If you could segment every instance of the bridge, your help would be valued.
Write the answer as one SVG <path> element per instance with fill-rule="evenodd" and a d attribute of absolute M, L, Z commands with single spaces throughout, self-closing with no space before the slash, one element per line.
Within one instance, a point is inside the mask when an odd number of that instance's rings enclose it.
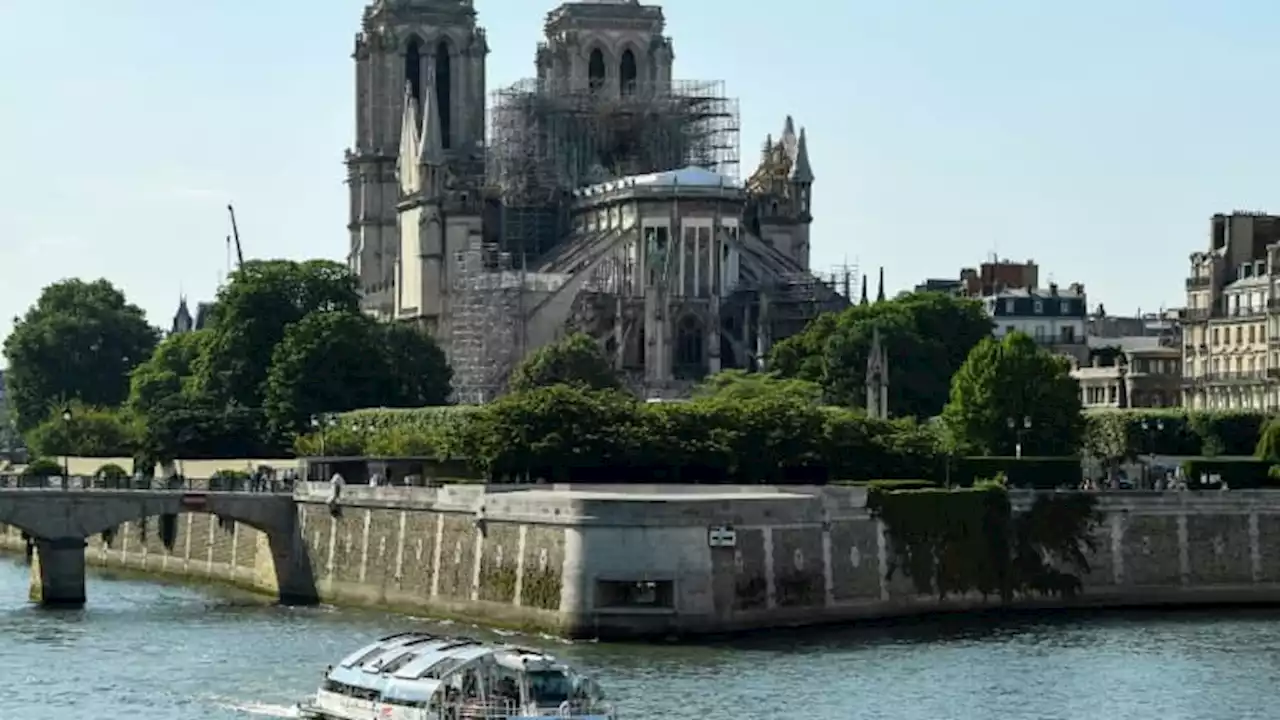
<path fill-rule="evenodd" d="M 0 524 L 12 526 L 26 534 L 33 549 L 31 599 L 47 606 L 82 606 L 85 602 L 85 549 L 89 537 L 114 529 L 125 522 L 141 520 L 153 516 L 204 513 L 245 524 L 265 533 L 270 545 L 280 602 L 288 604 L 315 604 L 318 600 L 312 569 L 298 526 L 295 504 L 291 494 L 279 492 L 236 492 L 174 489 L 86 489 L 71 487 L 64 489 L 47 488 L 0 488 Z"/>

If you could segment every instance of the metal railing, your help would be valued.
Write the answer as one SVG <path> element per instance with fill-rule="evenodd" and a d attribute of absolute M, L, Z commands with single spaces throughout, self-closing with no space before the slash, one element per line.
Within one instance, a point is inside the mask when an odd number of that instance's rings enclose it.
<path fill-rule="evenodd" d="M 227 478 L 199 479 L 195 478 L 128 478 L 116 479 L 88 476 L 54 477 L 36 477 L 13 474 L 0 474 L 0 489 L 88 491 L 189 492 L 227 492 L 273 494 L 292 494 L 294 482 L 277 479 Z"/>

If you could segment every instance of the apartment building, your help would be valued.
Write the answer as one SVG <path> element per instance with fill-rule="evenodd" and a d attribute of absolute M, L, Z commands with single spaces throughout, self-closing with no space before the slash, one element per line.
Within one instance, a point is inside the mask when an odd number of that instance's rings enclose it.
<path fill-rule="evenodd" d="M 1076 366 L 1071 373 L 1080 385 L 1082 403 L 1085 408 L 1156 408 L 1177 406 L 1180 401 L 1182 351 L 1176 334 L 1113 337 L 1090 336 L 1087 340 L 1089 351 L 1088 364 Z"/>
<path fill-rule="evenodd" d="M 1212 216 L 1208 251 L 1190 254 L 1190 274 L 1186 281 L 1187 307 L 1184 319 L 1183 404 L 1190 409 L 1280 410 L 1280 297 L 1280 217 L 1258 213 L 1237 212 Z"/>
<path fill-rule="evenodd" d="M 1085 363 L 1090 355 L 1086 341 L 1087 311 L 1087 298 L 1083 284 L 1075 283 L 1063 290 L 1053 283 L 1046 289 L 1027 287 L 1004 288 L 982 297 L 983 304 L 994 323 L 994 335 L 999 338 L 1016 331 L 1025 333 L 1050 350 L 1073 358 L 1078 363 Z"/>

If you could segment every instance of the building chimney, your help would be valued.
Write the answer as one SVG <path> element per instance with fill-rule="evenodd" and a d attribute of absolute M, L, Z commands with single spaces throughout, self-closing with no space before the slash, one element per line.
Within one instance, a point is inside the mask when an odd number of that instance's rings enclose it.
<path fill-rule="evenodd" d="M 1050 282 L 1049 289 L 1050 295 L 1054 297 L 1058 296 L 1058 284 Z"/>

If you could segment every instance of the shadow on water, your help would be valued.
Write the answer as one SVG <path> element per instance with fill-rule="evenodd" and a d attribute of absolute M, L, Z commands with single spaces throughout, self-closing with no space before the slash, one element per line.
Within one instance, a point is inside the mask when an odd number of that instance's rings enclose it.
<path fill-rule="evenodd" d="M 712 644 L 721 648 L 745 651 L 823 652 L 834 649 L 848 650 L 860 647 L 872 648 L 887 645 L 939 644 L 964 644 L 996 640 L 1009 640 L 1026 635 L 1042 636 L 1048 633 L 1071 631 L 1099 625 L 1160 627 L 1179 624 L 1200 625 L 1207 623 L 1249 620 L 1280 621 L 1280 607 L 1174 607 L 1138 608 L 999 611 L 932 615 L 861 622 L 850 624 L 801 627 L 757 632 L 714 640 Z"/>

